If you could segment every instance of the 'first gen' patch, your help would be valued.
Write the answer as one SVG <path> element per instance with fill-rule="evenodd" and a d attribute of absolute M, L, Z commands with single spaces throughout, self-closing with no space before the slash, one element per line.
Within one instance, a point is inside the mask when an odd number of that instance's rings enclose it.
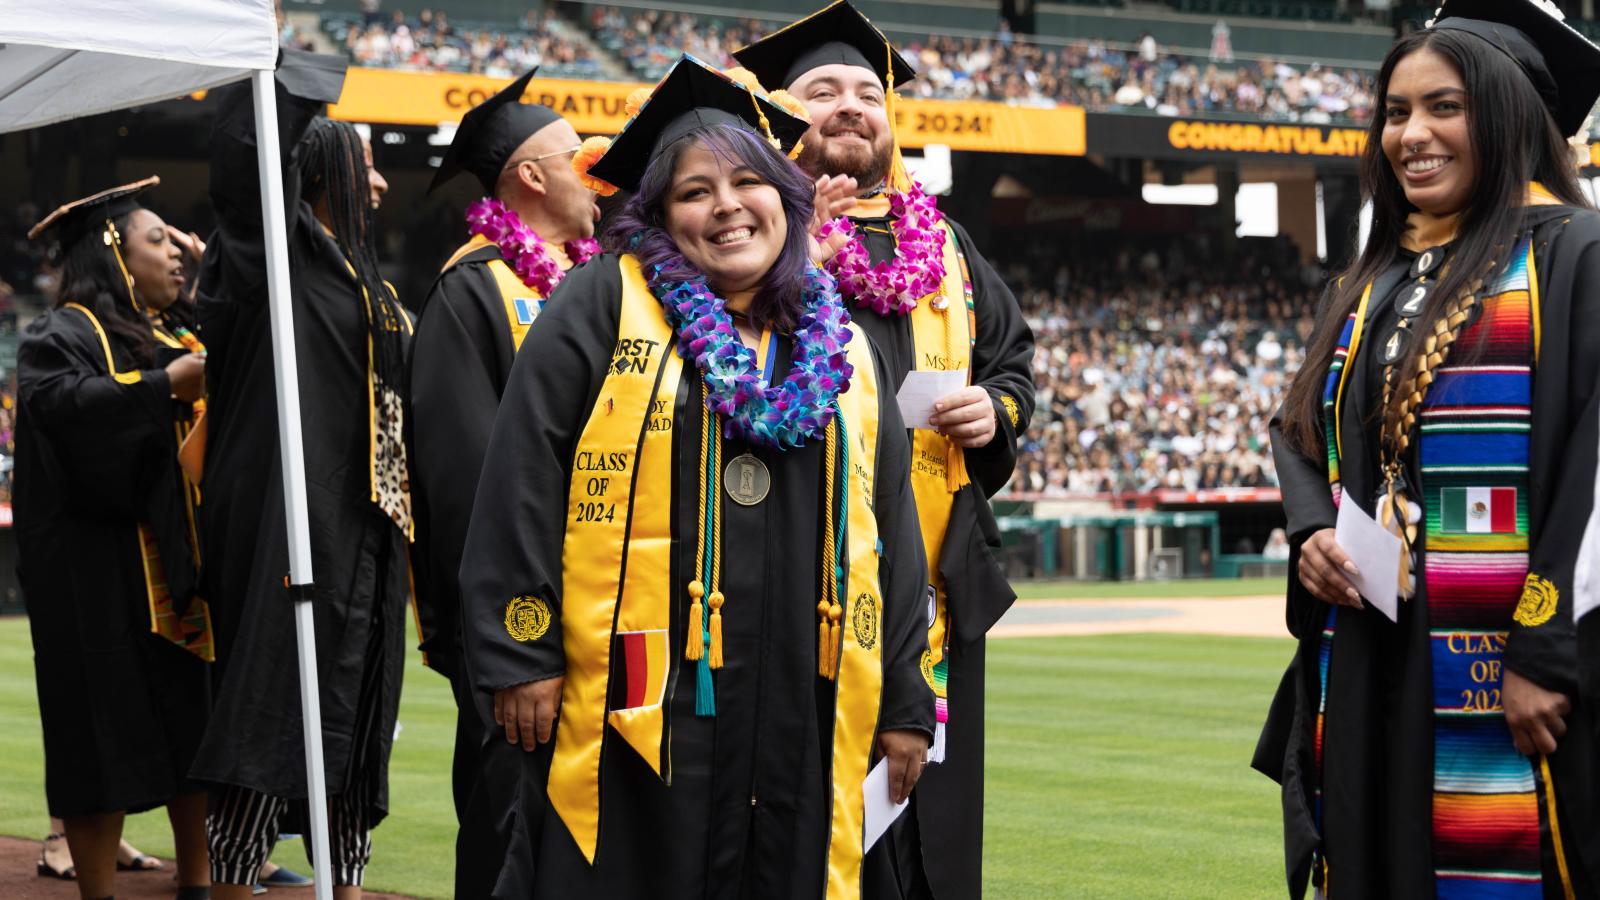
<path fill-rule="evenodd" d="M 523 596 L 512 599 L 507 605 L 504 622 L 508 634 L 514 639 L 521 642 L 537 640 L 547 633 L 551 620 L 551 612 L 547 603 L 541 598 Z"/>

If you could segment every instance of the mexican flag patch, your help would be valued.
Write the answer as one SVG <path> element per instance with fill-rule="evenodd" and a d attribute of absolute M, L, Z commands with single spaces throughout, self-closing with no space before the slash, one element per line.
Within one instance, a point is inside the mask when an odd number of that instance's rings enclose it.
<path fill-rule="evenodd" d="M 1447 487 L 1442 489 L 1441 530 L 1448 533 L 1490 534 L 1517 533 L 1517 489 L 1512 487 Z"/>

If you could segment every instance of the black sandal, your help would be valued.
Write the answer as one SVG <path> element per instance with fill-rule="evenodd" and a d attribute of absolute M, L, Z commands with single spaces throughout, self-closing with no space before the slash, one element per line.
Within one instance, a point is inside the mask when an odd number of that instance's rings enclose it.
<path fill-rule="evenodd" d="M 134 871 L 143 872 L 160 871 L 166 867 L 160 860 L 138 852 L 129 862 L 117 861 L 116 866 L 117 871 L 127 872 Z"/>
<path fill-rule="evenodd" d="M 75 866 L 70 866 L 63 870 L 56 869 L 46 861 L 46 847 L 41 847 L 40 857 L 36 869 L 37 875 L 41 877 L 48 877 L 66 881 L 74 881 L 76 877 Z M 45 845 L 54 840 L 65 840 L 65 835 L 61 833 L 51 833 L 44 840 Z"/>

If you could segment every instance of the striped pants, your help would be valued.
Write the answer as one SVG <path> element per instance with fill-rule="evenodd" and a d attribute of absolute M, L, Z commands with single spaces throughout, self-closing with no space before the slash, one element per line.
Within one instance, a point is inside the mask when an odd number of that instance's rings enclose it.
<path fill-rule="evenodd" d="M 217 883 L 250 885 L 256 882 L 260 869 L 269 858 L 279 836 L 282 819 L 294 801 L 231 785 L 212 792 L 207 820 L 207 829 L 212 881 Z M 353 790 L 344 794 L 329 797 L 328 807 L 331 861 L 335 886 L 360 886 L 372 849 L 367 803 L 362 790 Z M 311 862 L 312 846 L 308 835 L 304 845 L 307 858 Z"/>

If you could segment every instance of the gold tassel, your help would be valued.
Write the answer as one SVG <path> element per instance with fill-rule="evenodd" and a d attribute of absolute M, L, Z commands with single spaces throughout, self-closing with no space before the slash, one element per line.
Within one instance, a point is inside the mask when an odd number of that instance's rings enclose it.
<path fill-rule="evenodd" d="M 823 600 L 818 603 L 819 626 L 818 662 L 819 664 L 818 673 L 820 677 L 831 679 L 830 668 L 831 651 L 829 641 L 828 613 L 830 606 L 828 600 Z"/>
<path fill-rule="evenodd" d="M 710 648 L 709 667 L 714 670 L 722 668 L 724 660 L 723 655 L 723 641 L 721 608 L 724 602 L 724 595 L 719 591 L 713 591 L 709 596 L 710 614 Z"/>
<path fill-rule="evenodd" d="M 898 138 L 896 123 L 896 106 L 898 98 L 896 93 L 893 61 L 894 57 L 894 47 L 885 41 L 887 59 L 886 78 L 885 111 L 892 138 L 891 168 L 889 180 L 891 188 L 897 191 L 904 192 L 910 189 L 911 179 L 905 167 Z"/>
<path fill-rule="evenodd" d="M 970 479 L 965 464 L 964 448 L 958 445 L 955 440 L 947 436 L 946 470 L 947 490 L 953 494 L 970 483 Z"/>
<path fill-rule="evenodd" d="M 689 582 L 688 591 L 692 599 L 692 603 L 689 615 L 689 625 L 686 633 L 685 658 L 691 661 L 698 661 L 702 658 L 704 650 L 701 635 L 703 616 L 702 598 L 705 592 L 703 583 L 697 579 Z"/>

